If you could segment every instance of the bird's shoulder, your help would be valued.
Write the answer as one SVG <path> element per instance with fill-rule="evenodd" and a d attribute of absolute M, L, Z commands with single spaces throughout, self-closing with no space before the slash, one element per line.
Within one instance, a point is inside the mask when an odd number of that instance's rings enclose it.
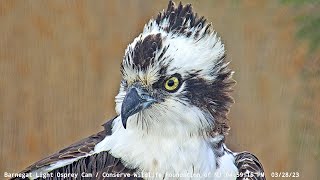
<path fill-rule="evenodd" d="M 238 176 L 240 176 L 236 179 L 259 180 L 266 180 L 263 167 L 258 158 L 253 154 L 249 152 L 245 151 L 244 152 L 236 153 L 235 156 L 235 164 L 238 169 Z"/>
<path fill-rule="evenodd" d="M 70 160 L 74 159 L 75 161 L 81 158 L 81 157 L 85 157 L 89 155 L 93 152 L 96 145 L 103 140 L 106 136 L 111 135 L 113 119 L 114 120 L 116 118 L 113 118 L 105 123 L 104 125 L 103 123 L 104 129 L 104 130 L 98 133 L 94 134 L 75 143 L 57 152 L 38 161 L 33 164 L 21 172 L 31 172 L 31 171 L 46 167 L 65 160 Z"/>

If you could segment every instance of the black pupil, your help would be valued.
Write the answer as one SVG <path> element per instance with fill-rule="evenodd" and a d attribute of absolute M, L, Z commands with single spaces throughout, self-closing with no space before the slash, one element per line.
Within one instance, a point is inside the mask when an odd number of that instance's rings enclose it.
<path fill-rule="evenodd" d="M 174 81 L 173 80 L 169 80 L 167 84 L 167 85 L 171 87 L 174 86 Z"/>

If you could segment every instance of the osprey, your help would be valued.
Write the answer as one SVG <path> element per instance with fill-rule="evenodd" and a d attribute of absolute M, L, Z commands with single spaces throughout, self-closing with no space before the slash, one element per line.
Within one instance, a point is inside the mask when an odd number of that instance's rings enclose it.
<path fill-rule="evenodd" d="M 230 93 L 235 82 L 232 78 L 233 73 L 227 64 L 224 45 L 204 17 L 199 17 L 193 12 L 190 4 L 183 6 L 181 3 L 177 6 L 170 0 L 167 10 L 163 10 L 155 19 L 151 19 L 145 26 L 142 33 L 127 47 L 121 66 L 122 79 L 119 92 L 115 99 L 117 116 L 103 125 L 104 130 L 80 141 L 32 165 L 21 173 L 27 173 L 31 179 L 42 178 L 54 179 L 71 178 L 81 179 L 87 177 L 94 179 L 108 179 L 114 177 L 120 179 L 242 179 L 265 179 L 262 165 L 254 155 L 248 152 L 234 153 L 225 146 L 225 138 L 229 130 L 227 114 L 233 101 Z"/>

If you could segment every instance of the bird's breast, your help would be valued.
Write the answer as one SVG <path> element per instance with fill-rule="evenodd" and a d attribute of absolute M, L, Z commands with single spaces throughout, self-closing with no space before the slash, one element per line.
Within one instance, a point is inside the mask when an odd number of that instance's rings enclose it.
<path fill-rule="evenodd" d="M 209 175 L 215 171 L 216 167 L 216 161 L 215 156 L 211 148 L 203 138 L 195 137 L 176 136 L 171 138 L 165 137 L 141 135 L 140 133 L 127 129 L 119 128 L 114 130 L 112 135 L 108 137 L 97 146 L 102 147 L 116 157 L 121 158 L 127 167 L 135 168 L 139 169 L 142 176 L 146 179 L 166 179 L 170 179 L 180 177 L 185 177 L 183 179 L 189 179 L 188 177 Z"/>

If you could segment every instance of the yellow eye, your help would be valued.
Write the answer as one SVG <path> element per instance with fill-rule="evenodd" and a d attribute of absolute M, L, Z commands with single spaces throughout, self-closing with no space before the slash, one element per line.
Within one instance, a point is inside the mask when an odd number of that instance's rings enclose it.
<path fill-rule="evenodd" d="M 173 77 L 170 78 L 166 80 L 164 85 L 165 89 L 169 91 L 173 91 L 177 89 L 179 86 L 179 80 L 178 78 L 173 76 Z"/>

